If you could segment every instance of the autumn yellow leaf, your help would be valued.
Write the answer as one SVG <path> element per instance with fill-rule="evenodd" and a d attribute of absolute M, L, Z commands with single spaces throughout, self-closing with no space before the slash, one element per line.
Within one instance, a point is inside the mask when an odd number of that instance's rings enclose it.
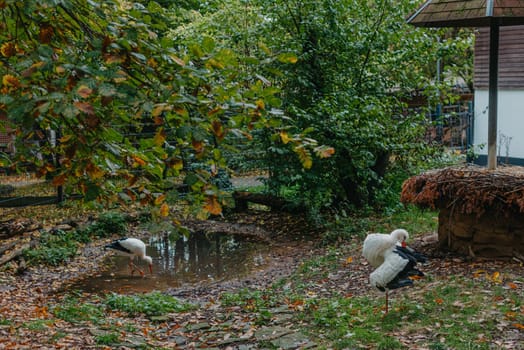
<path fill-rule="evenodd" d="M 206 200 L 206 202 L 203 206 L 204 210 L 213 215 L 218 215 L 222 213 L 222 208 L 216 196 L 208 196 Z"/>
<path fill-rule="evenodd" d="M 19 80 L 15 76 L 8 74 L 7 74 L 2 77 L 2 84 L 7 87 L 12 87 L 16 88 L 20 86 L 20 84 Z"/>
<path fill-rule="evenodd" d="M 139 157 L 135 155 L 132 156 L 134 162 L 133 167 L 142 166 L 146 165 L 146 161 Z"/>
<path fill-rule="evenodd" d="M 524 324 L 516 323 L 511 324 L 516 328 L 522 330 L 524 330 Z"/>
<path fill-rule="evenodd" d="M 157 126 L 163 125 L 164 123 L 164 119 L 160 116 L 155 116 L 154 119 L 154 124 Z"/>
<path fill-rule="evenodd" d="M 497 283 L 502 283 L 502 279 L 500 273 L 500 272 L 496 271 L 498 272 L 494 272 L 491 277 L 492 282 Z"/>
<path fill-rule="evenodd" d="M 434 303 L 441 304 L 443 303 L 443 299 L 439 298 L 436 298 L 434 301 L 436 302 Z"/>
<path fill-rule="evenodd" d="M 0 50 L 1 54 L 5 57 L 10 57 L 15 55 L 16 53 L 16 48 L 14 43 L 12 42 L 4 42 L 0 48 Z"/>
<path fill-rule="evenodd" d="M 86 102 L 84 102 L 76 101 L 75 103 L 74 101 L 74 106 L 78 109 L 86 114 L 90 115 L 94 115 L 95 114 L 94 107 L 90 104 Z"/>
<path fill-rule="evenodd" d="M 41 306 L 43 307 L 36 306 L 34 311 L 37 317 L 40 318 L 46 318 L 48 315 L 48 307 L 46 306 Z"/>
<path fill-rule="evenodd" d="M 136 200 L 136 196 L 134 192 L 130 190 L 126 189 L 125 192 L 130 199 L 132 200 Z"/>
<path fill-rule="evenodd" d="M 67 177 L 65 174 L 60 174 L 62 175 L 55 176 L 52 181 L 53 186 L 57 187 L 60 186 L 64 185 L 66 181 Z"/>
<path fill-rule="evenodd" d="M 72 137 L 72 136 L 70 133 L 69 135 L 65 135 L 63 136 L 59 139 L 61 144 L 67 143 Z"/>
<path fill-rule="evenodd" d="M 156 133 L 153 140 L 156 146 L 162 146 L 164 143 L 166 139 L 166 134 L 164 129 L 163 128 L 159 128 Z"/>
<path fill-rule="evenodd" d="M 172 58 L 174 62 L 181 66 L 185 66 L 185 61 L 178 57 L 174 55 L 169 56 Z"/>
<path fill-rule="evenodd" d="M 218 113 L 223 110 L 220 106 L 218 107 L 217 107 L 211 110 L 207 113 L 209 115 L 207 116 L 212 116 L 216 114 L 217 113 Z"/>
<path fill-rule="evenodd" d="M 517 285 L 515 283 L 511 282 L 510 282 L 506 285 L 511 289 L 517 289 Z"/>
<path fill-rule="evenodd" d="M 105 63 L 108 64 L 119 63 L 123 62 L 123 58 L 119 56 L 115 55 L 109 55 L 105 57 Z"/>
<path fill-rule="evenodd" d="M 478 270 L 474 272 L 473 271 L 473 276 L 474 278 L 478 278 L 487 273 L 486 272 L 485 270 Z"/>
<path fill-rule="evenodd" d="M 49 172 L 55 171 L 56 169 L 56 168 L 53 164 L 49 163 L 48 162 L 45 166 L 45 169 Z"/>
<path fill-rule="evenodd" d="M 169 206 L 168 204 L 164 202 L 161 207 L 160 210 L 160 215 L 163 217 L 167 217 L 169 214 Z"/>
<path fill-rule="evenodd" d="M 517 313 L 512 311 L 509 311 L 505 313 L 505 317 L 509 320 L 513 320 L 517 317 Z"/>
<path fill-rule="evenodd" d="M 82 85 L 77 89 L 77 93 L 80 97 L 84 98 L 88 98 L 93 92 L 93 90 L 89 88 L 89 87 L 85 85 Z"/>
<path fill-rule="evenodd" d="M 163 203 L 166 197 L 166 195 L 164 194 L 160 194 L 162 195 L 157 196 L 154 201 L 155 206 L 156 205 L 160 205 L 159 204 Z"/>
<path fill-rule="evenodd" d="M 298 58 L 295 54 L 291 53 L 283 53 L 278 56 L 278 60 L 283 63 L 288 63 L 295 64 L 297 61 L 298 63 Z"/>
<path fill-rule="evenodd" d="M 335 150 L 333 147 L 325 146 L 318 146 L 314 150 L 318 157 L 323 158 L 327 158 L 335 154 Z"/>
<path fill-rule="evenodd" d="M 207 67 L 211 67 L 219 69 L 223 69 L 224 68 L 224 64 L 221 62 L 215 59 L 212 58 L 208 60 L 206 64 Z"/>
<path fill-rule="evenodd" d="M 407 277 L 411 280 L 419 280 L 423 277 L 416 275 L 411 276 Z"/>
<path fill-rule="evenodd" d="M 349 257 L 346 259 L 346 263 L 349 264 L 353 262 L 353 257 Z"/>
<path fill-rule="evenodd" d="M 189 114 L 186 108 L 184 107 L 178 106 L 174 106 L 172 110 L 177 114 L 183 117 L 187 117 Z"/>
<path fill-rule="evenodd" d="M 214 120 L 212 123 L 212 130 L 216 137 L 220 140 L 222 140 L 223 139 L 225 135 L 224 130 L 222 123 L 218 120 Z"/>
<path fill-rule="evenodd" d="M 167 164 L 173 169 L 178 171 L 183 169 L 183 160 L 179 158 L 173 157 L 167 161 Z"/>
<path fill-rule="evenodd" d="M 298 146 L 294 148 L 294 150 L 298 155 L 300 161 L 305 169 L 309 169 L 311 168 L 313 163 L 311 155 L 307 149 L 303 146 Z"/>
<path fill-rule="evenodd" d="M 285 144 L 289 143 L 290 139 L 291 140 L 288 135 L 287 132 L 283 131 L 280 132 L 280 137 L 283 143 Z"/>
<path fill-rule="evenodd" d="M 204 143 L 201 141 L 193 140 L 192 143 L 192 145 L 196 153 L 202 153 L 204 149 Z"/>
<path fill-rule="evenodd" d="M 164 103 L 160 103 L 162 104 L 157 104 L 153 109 L 151 113 L 151 114 L 153 117 L 157 117 L 157 116 L 161 115 L 161 113 L 167 109 L 168 109 L 166 104 Z"/>
<path fill-rule="evenodd" d="M 113 79 L 115 83 L 120 83 L 126 81 L 128 77 L 127 73 L 124 71 L 121 70 L 117 72 L 117 76 Z"/>
<path fill-rule="evenodd" d="M 104 175 L 104 171 L 97 166 L 91 163 L 89 163 L 88 165 L 87 163 L 86 170 L 87 174 L 89 175 L 91 179 L 99 179 L 103 177 Z"/>
<path fill-rule="evenodd" d="M 265 104 L 263 100 L 257 100 L 256 103 L 257 108 L 263 110 L 265 109 Z"/>

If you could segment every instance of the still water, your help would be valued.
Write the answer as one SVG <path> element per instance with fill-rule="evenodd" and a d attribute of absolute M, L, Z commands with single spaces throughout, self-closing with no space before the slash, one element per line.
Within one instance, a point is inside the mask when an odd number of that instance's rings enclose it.
<path fill-rule="evenodd" d="M 249 242 L 238 240 L 231 236 L 221 235 L 192 235 L 190 239 L 184 238 L 174 241 L 163 235 L 149 238 L 146 254 L 153 258 L 153 274 L 151 275 L 144 261 L 135 259 L 135 264 L 147 274 L 143 277 L 136 273 L 132 276 L 128 267 L 129 257 L 114 255 L 108 258 L 107 267 L 97 275 L 82 280 L 73 285 L 71 289 L 89 292 L 116 292 L 120 293 L 145 292 L 179 287 L 190 284 L 207 283 L 235 278 L 244 276 L 255 270 L 262 268 L 266 263 L 269 248 L 267 244 Z"/>

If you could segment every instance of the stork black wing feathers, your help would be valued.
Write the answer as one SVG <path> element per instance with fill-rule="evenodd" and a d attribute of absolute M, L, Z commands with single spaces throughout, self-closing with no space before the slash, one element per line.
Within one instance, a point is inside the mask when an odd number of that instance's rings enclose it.
<path fill-rule="evenodd" d="M 412 249 L 405 247 L 400 246 L 396 246 L 392 253 L 399 255 L 402 259 L 407 260 L 407 263 L 402 271 L 401 271 L 385 286 L 389 289 L 394 289 L 401 288 L 406 286 L 410 286 L 414 283 L 410 278 L 410 276 L 424 276 L 423 272 L 415 268 L 417 263 L 423 263 L 427 261 L 427 258 L 423 254 L 416 252 Z M 379 287 L 380 290 L 384 291 L 386 288 Z"/>
<path fill-rule="evenodd" d="M 128 249 L 120 244 L 120 242 L 125 240 L 128 238 L 126 237 L 127 238 L 122 238 L 114 241 L 104 246 L 104 248 L 108 248 L 117 250 L 130 254 L 132 254 L 131 250 Z"/>
<path fill-rule="evenodd" d="M 415 262 L 422 263 L 426 263 L 427 261 L 427 257 L 421 253 L 420 253 L 409 247 L 396 246 L 396 250 L 403 253 L 408 256 L 409 256 L 417 261 Z"/>

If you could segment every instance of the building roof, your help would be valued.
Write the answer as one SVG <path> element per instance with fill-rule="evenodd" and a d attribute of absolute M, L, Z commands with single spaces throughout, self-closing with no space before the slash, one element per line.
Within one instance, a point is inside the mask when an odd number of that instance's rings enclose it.
<path fill-rule="evenodd" d="M 503 26 L 524 24 L 524 0 L 469 0 L 465 1 L 453 0 L 427 0 L 420 8 L 407 19 L 407 22 L 415 26 L 428 27 L 482 27 L 489 26 L 493 21 L 498 25 Z"/>

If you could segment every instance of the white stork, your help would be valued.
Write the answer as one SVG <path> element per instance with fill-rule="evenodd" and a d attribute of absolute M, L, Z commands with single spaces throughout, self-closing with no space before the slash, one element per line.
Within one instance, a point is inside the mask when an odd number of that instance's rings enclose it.
<path fill-rule="evenodd" d="M 131 274 L 135 271 L 139 272 L 141 276 L 144 276 L 144 272 L 134 264 L 133 260 L 136 257 L 146 261 L 148 264 L 150 273 L 152 274 L 152 258 L 146 255 L 146 246 L 144 242 L 139 239 L 133 238 L 122 238 L 109 243 L 103 248 L 109 248 L 114 250 L 121 255 L 127 256 L 130 258 L 129 263 Z"/>
<path fill-rule="evenodd" d="M 415 268 L 417 262 L 423 263 L 427 260 L 425 256 L 416 252 L 411 248 L 407 247 L 406 241 L 409 237 L 408 231 L 402 229 L 396 229 L 389 234 L 373 233 L 368 235 L 364 241 L 362 254 L 375 270 L 370 275 L 370 281 L 371 285 L 381 291 L 386 293 L 386 314 L 388 311 L 388 290 L 412 285 L 413 283 L 411 276 L 423 276 L 424 274 L 419 270 Z"/>

